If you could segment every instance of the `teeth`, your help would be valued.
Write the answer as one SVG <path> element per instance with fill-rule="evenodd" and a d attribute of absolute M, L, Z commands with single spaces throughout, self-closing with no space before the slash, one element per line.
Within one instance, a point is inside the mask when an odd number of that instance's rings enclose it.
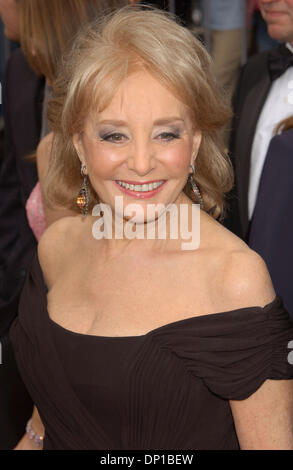
<path fill-rule="evenodd" d="M 138 185 L 129 184 L 118 180 L 117 183 L 123 187 L 124 187 L 127 189 L 128 189 L 141 192 L 145 192 L 150 191 L 157 188 L 163 184 L 163 181 L 148 184 Z"/>

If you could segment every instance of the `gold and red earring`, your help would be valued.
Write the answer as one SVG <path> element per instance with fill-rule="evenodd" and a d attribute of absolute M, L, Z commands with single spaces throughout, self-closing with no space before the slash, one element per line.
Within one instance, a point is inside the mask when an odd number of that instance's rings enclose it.
<path fill-rule="evenodd" d="M 82 165 L 81 168 L 81 174 L 83 178 L 83 182 L 82 187 L 76 199 L 76 203 L 79 208 L 81 211 L 83 217 L 85 217 L 88 213 L 89 199 L 88 190 L 88 186 L 87 175 L 85 174 L 86 166 L 87 165 Z"/>

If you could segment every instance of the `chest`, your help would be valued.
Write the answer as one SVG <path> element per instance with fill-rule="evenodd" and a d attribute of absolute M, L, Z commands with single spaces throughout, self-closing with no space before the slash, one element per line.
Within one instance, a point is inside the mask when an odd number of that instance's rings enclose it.
<path fill-rule="evenodd" d="M 208 292 L 206 276 L 201 275 L 201 269 L 195 277 L 194 271 L 185 260 L 175 259 L 171 262 L 129 262 L 121 260 L 114 263 L 103 263 L 98 267 L 90 263 L 85 267 L 77 266 L 63 272 L 62 276 L 52 287 L 48 296 L 48 309 L 50 317 L 57 323 L 70 330 L 81 333 L 108 336 L 128 336 L 143 334 L 164 324 L 190 317 L 198 313 L 204 313 L 204 309 L 208 308 L 207 303 Z"/>

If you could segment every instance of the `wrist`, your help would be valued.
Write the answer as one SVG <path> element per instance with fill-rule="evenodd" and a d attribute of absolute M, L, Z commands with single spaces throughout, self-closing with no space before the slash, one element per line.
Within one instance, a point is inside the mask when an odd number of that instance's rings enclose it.
<path fill-rule="evenodd" d="M 27 434 L 29 439 L 35 443 L 38 447 L 42 447 L 43 443 L 44 436 L 35 432 L 31 424 L 32 420 L 31 418 L 27 423 L 26 428 L 26 432 Z"/>

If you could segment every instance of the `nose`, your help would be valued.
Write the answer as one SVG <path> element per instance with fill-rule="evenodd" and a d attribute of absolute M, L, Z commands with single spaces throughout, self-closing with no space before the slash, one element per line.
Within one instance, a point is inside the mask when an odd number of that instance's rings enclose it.
<path fill-rule="evenodd" d="M 155 168 L 156 164 L 156 160 L 155 153 L 154 149 L 150 143 L 146 142 L 136 142 L 132 147 L 127 162 L 128 168 L 134 172 L 138 175 L 143 176 L 149 173 Z"/>

